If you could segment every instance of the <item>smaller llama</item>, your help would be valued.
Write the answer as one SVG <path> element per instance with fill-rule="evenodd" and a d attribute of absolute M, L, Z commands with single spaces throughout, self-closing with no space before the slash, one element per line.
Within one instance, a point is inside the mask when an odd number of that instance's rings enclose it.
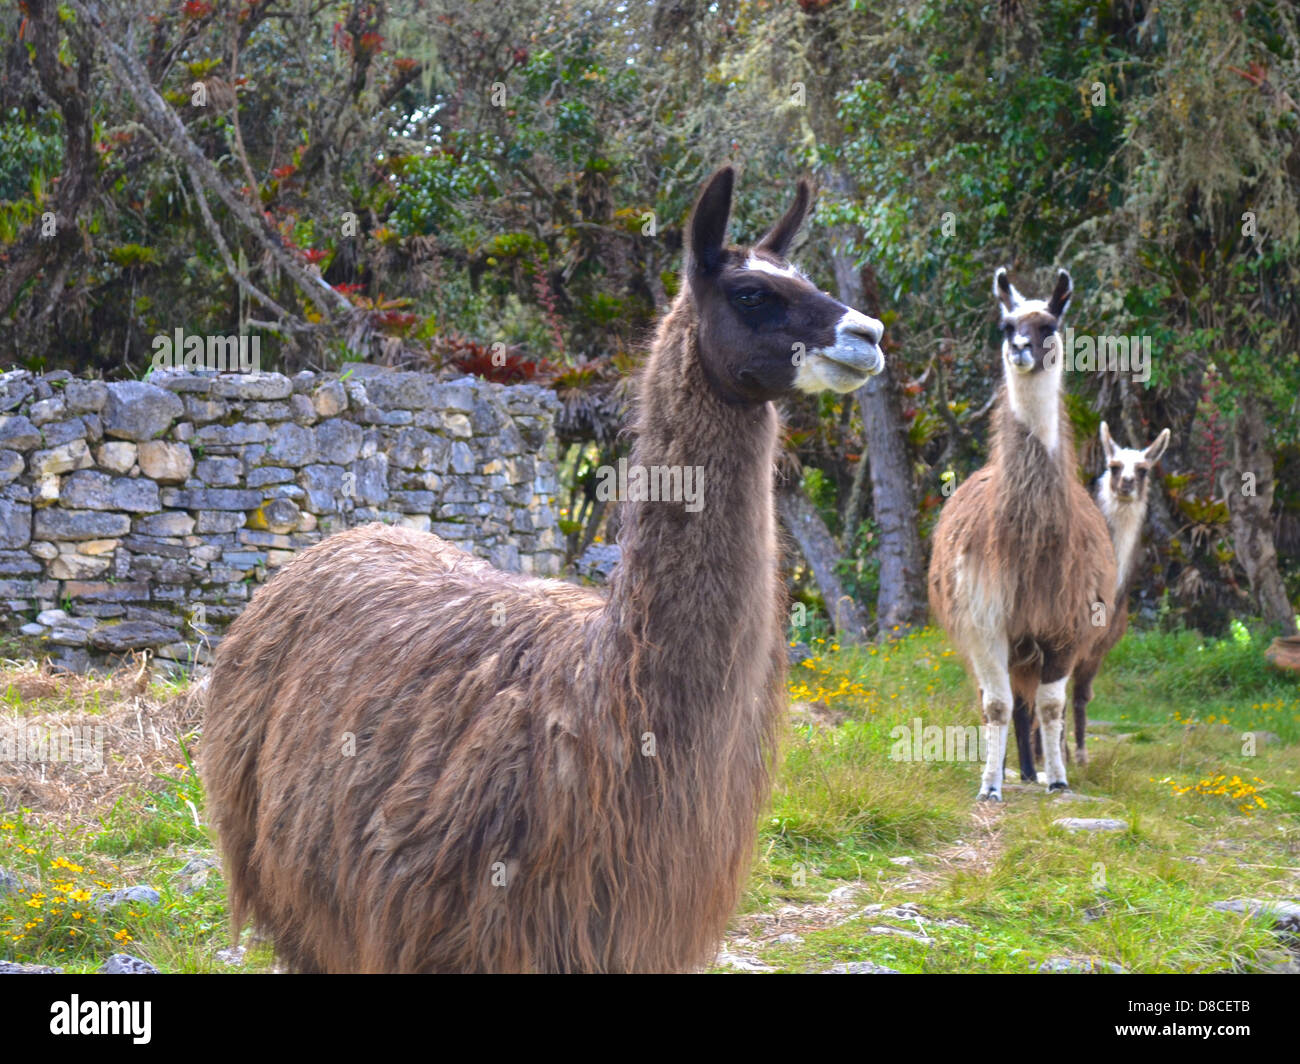
<path fill-rule="evenodd" d="M 1076 477 L 1076 452 L 1063 406 L 1060 325 L 1073 292 L 1069 273 L 1060 269 L 1052 295 L 1046 301 L 1023 298 L 1001 268 L 995 274 L 994 291 L 1001 308 L 1003 385 L 994 411 L 990 462 L 960 486 L 945 506 L 934 533 L 928 589 L 932 611 L 964 658 L 979 687 L 983 719 L 988 731 L 987 753 L 979 799 L 1001 801 L 1008 729 L 1015 707 L 1027 720 L 1036 708 L 1044 733 L 1049 791 L 1068 788 L 1061 744 L 1067 682 L 1077 660 L 1097 638 L 1096 626 L 1111 614 L 1117 564 L 1104 520 Z M 1032 748 L 1018 737 L 1023 775 L 1026 758 L 1033 779 Z"/>
<path fill-rule="evenodd" d="M 1087 763 L 1085 740 L 1088 705 L 1092 697 L 1092 683 L 1103 660 L 1124 634 L 1128 623 L 1128 597 L 1134 582 L 1140 536 L 1148 508 L 1150 473 L 1168 446 L 1172 432 L 1167 427 L 1143 450 L 1116 446 L 1104 421 L 1099 429 L 1108 469 L 1098 481 L 1095 497 L 1109 529 L 1117 560 L 1116 592 L 1110 623 L 1092 648 L 1082 656 L 1074 670 L 1073 704 L 1075 732 L 1075 757 L 1080 766 Z"/>

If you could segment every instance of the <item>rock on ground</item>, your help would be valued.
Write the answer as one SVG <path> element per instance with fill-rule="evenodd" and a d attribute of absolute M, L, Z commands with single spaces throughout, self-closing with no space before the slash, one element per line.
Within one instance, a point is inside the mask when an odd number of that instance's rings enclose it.
<path fill-rule="evenodd" d="M 1273 899 L 1259 899 L 1246 898 L 1211 903 L 1211 908 L 1226 912 L 1247 913 L 1253 916 L 1262 916 L 1272 920 L 1273 930 L 1300 933 L 1300 904 L 1292 901 Z"/>
<path fill-rule="evenodd" d="M 160 974 L 159 970 L 148 962 L 129 954 L 114 954 L 105 961 L 98 970 L 102 974 Z"/>
<path fill-rule="evenodd" d="M 1066 973 L 1098 974 L 1127 974 L 1125 969 L 1120 965 L 1097 958 L 1077 958 L 1058 956 L 1049 958 L 1040 964 L 1037 971 L 1041 973 L 1059 974 Z"/>
<path fill-rule="evenodd" d="M 138 904 L 149 905 L 158 904 L 161 899 L 157 891 L 147 886 L 138 885 L 98 894 L 92 899 L 93 908 L 102 913 L 118 905 L 130 902 Z"/>
<path fill-rule="evenodd" d="M 1093 832 L 1119 832 L 1128 830 L 1128 824 L 1124 820 L 1108 818 L 1067 818 L 1057 818 L 1053 822 L 1054 826 L 1060 827 L 1072 832 L 1086 831 Z"/>

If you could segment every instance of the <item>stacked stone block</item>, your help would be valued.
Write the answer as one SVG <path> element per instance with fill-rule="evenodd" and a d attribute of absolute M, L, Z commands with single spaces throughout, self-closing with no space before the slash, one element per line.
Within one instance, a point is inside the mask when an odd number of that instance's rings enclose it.
<path fill-rule="evenodd" d="M 506 387 L 470 377 L 451 380 L 361 365 L 346 374 L 225 374 L 167 371 L 143 381 L 104 382 L 17 370 L 0 375 L 0 599 L 12 624 L 45 643 L 57 663 L 79 671 L 146 648 L 167 661 L 204 661 L 256 586 L 305 547 L 340 529 L 376 520 L 435 533 L 503 568 L 542 575 L 558 574 L 563 556 L 554 505 L 556 484 L 553 392 L 530 386 Z"/>

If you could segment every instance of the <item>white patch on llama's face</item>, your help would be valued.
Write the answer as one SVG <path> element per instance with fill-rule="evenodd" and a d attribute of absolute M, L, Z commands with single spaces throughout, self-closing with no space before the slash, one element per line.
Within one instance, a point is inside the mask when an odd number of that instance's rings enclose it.
<path fill-rule="evenodd" d="M 829 347 L 807 351 L 796 375 L 795 387 L 806 392 L 814 393 L 827 390 L 843 393 L 855 390 L 884 368 L 884 355 L 879 345 L 883 332 L 883 322 L 846 307 L 845 312 L 836 324 L 834 344 Z"/>
<path fill-rule="evenodd" d="M 752 253 L 748 255 L 743 269 L 766 273 L 774 276 L 804 280 L 809 280 L 804 273 L 791 263 L 782 267 Z"/>

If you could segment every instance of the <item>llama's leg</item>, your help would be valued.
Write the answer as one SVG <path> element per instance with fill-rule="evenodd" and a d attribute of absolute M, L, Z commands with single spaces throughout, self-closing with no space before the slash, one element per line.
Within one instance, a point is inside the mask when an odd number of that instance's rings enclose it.
<path fill-rule="evenodd" d="M 1021 780 L 1035 782 L 1037 777 L 1031 732 L 1033 717 L 1031 707 L 1017 695 L 1014 699 L 1013 718 L 1019 759 Z"/>
<path fill-rule="evenodd" d="M 1062 736 L 1068 676 L 1053 681 L 1040 684 L 1035 702 L 1043 735 L 1046 774 L 1049 791 L 1064 790 L 1068 789 L 1066 770 L 1062 754 Z"/>
<path fill-rule="evenodd" d="M 1012 692 L 1007 664 L 1008 648 L 1005 639 L 995 641 L 972 656 L 972 665 L 981 694 L 983 716 L 987 734 L 986 758 L 979 795 L 980 800 L 1002 801 L 1002 788 L 1008 733 L 1012 712 Z"/>
<path fill-rule="evenodd" d="M 1076 760 L 1080 766 L 1087 764 L 1086 738 L 1087 722 L 1087 709 L 1093 695 L 1092 685 L 1096 670 L 1082 667 L 1075 673 L 1073 695 L 1073 706 Z"/>

